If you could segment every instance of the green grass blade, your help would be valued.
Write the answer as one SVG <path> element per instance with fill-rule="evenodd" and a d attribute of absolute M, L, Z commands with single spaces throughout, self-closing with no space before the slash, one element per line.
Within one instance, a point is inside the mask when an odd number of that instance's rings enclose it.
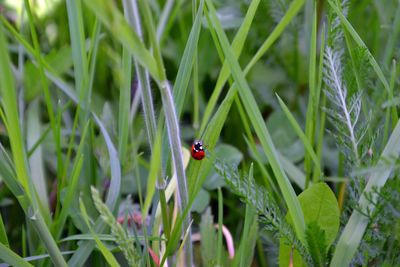
<path fill-rule="evenodd" d="M 258 224 L 257 220 L 258 216 L 255 208 L 248 204 L 246 204 L 246 208 L 244 220 L 244 225 L 241 239 L 239 247 L 233 263 L 233 267 L 250 266 L 253 260 L 254 250 L 256 242 L 258 235 Z"/>
<path fill-rule="evenodd" d="M 48 206 L 49 201 L 47 196 L 48 194 L 45 174 L 44 167 L 44 163 L 42 153 L 42 147 L 39 145 L 28 159 L 32 176 L 32 181 L 38 194 L 38 200 L 42 203 L 40 204 L 44 207 L 43 212 L 47 211 L 46 218 L 47 216 L 50 220 L 49 205 Z M 31 148 L 40 137 L 41 133 L 41 127 L 39 107 L 39 101 L 40 100 L 36 99 L 28 106 L 27 111 L 27 119 L 26 123 L 27 131 L 27 147 L 30 151 Z"/>
<path fill-rule="evenodd" d="M 9 247 L 9 244 L 6 231 L 5 228 L 1 214 L 0 215 L 0 243 L 6 246 L 7 247 Z"/>
<path fill-rule="evenodd" d="M 84 0 L 85 4 L 94 12 L 97 17 L 107 28 L 113 36 L 113 37 L 124 45 L 133 56 L 137 59 L 140 64 L 146 68 L 155 79 L 159 81 L 161 77 L 159 75 L 156 63 L 154 58 L 142 42 L 139 37 L 131 28 L 117 8 L 113 3 L 113 2 L 101 0 Z"/>
<path fill-rule="evenodd" d="M 85 37 L 83 22 L 81 0 L 71 0 L 66 2 L 67 10 L 69 26 L 70 35 L 71 41 L 72 55 L 74 66 L 75 87 L 78 93 L 82 98 L 83 103 L 87 103 L 87 99 L 90 95 L 85 95 L 84 91 L 88 88 L 85 86 L 88 81 L 88 65 L 86 52 Z"/>
<path fill-rule="evenodd" d="M 79 203 L 82 216 L 92 235 L 100 251 L 103 255 L 105 259 L 110 266 L 115 267 L 120 266 L 114 256 L 109 250 L 100 240 L 97 236 L 96 232 L 90 224 L 88 215 L 86 209 L 82 200 L 80 199 Z"/>
<path fill-rule="evenodd" d="M 311 145 L 309 140 L 305 134 L 302 130 L 300 125 L 299 125 L 294 117 L 288 108 L 282 100 L 278 95 L 276 95 L 278 99 L 280 105 L 291 125 L 302 142 L 305 148 L 313 163 L 315 168 L 318 173 L 321 173 L 321 169 L 319 161 Z M 305 189 L 308 185 L 304 185 Z M 307 184 L 307 179 L 306 182 Z"/>
<path fill-rule="evenodd" d="M 309 60 L 309 91 L 306 120 L 305 133 L 309 142 L 312 147 L 314 147 L 315 139 L 315 134 L 317 118 L 317 112 L 319 105 L 319 99 L 316 98 L 321 94 L 316 90 L 320 89 L 317 85 L 316 73 L 317 41 L 317 5 L 315 1 L 312 22 L 312 28 L 310 45 Z M 307 184 L 310 179 L 311 173 L 310 154 L 305 154 L 305 160 L 304 167 L 307 179 Z"/>
<path fill-rule="evenodd" d="M 118 128 L 119 126 L 118 134 L 118 150 L 120 159 L 123 164 L 126 152 L 128 144 L 129 120 L 129 116 L 131 100 L 131 88 L 132 66 L 132 60 L 130 54 L 124 46 L 122 56 L 122 65 L 123 79 L 120 90 L 119 106 L 118 117 Z"/>
<path fill-rule="evenodd" d="M 322 27 L 321 36 L 320 47 L 319 56 L 320 54 L 318 69 L 318 77 L 317 86 L 318 86 L 316 99 L 321 99 L 321 103 L 317 110 L 319 113 L 319 127 L 317 133 L 318 134 L 316 150 L 317 156 L 321 164 L 323 141 L 325 130 L 325 124 L 326 114 L 323 108 L 326 104 L 326 94 L 322 94 L 322 98 L 321 96 L 323 69 L 323 61 L 324 61 L 323 57 L 325 45 L 325 27 Z M 314 171 L 312 182 L 317 182 L 320 178 L 321 174 Z"/>
<path fill-rule="evenodd" d="M 223 253 L 222 246 L 222 237 L 223 217 L 223 197 L 221 188 L 218 188 L 218 224 L 217 243 L 217 264 L 218 266 L 222 266 L 222 251 Z M 252 172 L 252 167 L 251 170 Z"/>
<path fill-rule="evenodd" d="M 70 211 L 69 209 L 72 204 L 74 198 L 76 193 L 79 179 L 83 163 L 83 148 L 86 141 L 86 137 L 89 127 L 89 121 L 85 127 L 82 134 L 81 141 L 78 148 L 76 152 L 77 156 L 76 155 L 75 161 L 72 168 L 71 175 L 65 196 L 64 202 L 62 206 L 62 209 L 53 226 L 53 231 L 56 238 L 59 238 L 62 232 L 65 222 Z"/>
<path fill-rule="evenodd" d="M 2 243 L 0 243 L 0 259 L 1 259 L 8 264 L 12 266 L 28 267 L 32 267 L 34 265 L 32 265 L 25 261 L 25 260 Z"/>
<path fill-rule="evenodd" d="M 24 151 L 25 152 L 24 144 L 21 132 L 19 114 L 17 104 L 17 99 L 13 75 L 11 71 L 11 66 L 3 27 L 1 25 L 0 30 L 0 72 L 3 76 L 0 80 L 0 87 L 2 98 L 2 104 L 5 116 L 8 123 L 6 124 L 9 136 L 10 136 L 10 143 L 16 172 L 18 181 L 20 182 L 29 198 L 31 195 L 29 184 L 29 179 L 27 163 Z"/>
<path fill-rule="evenodd" d="M 304 173 L 293 163 L 288 159 L 281 154 L 280 153 L 280 157 L 281 163 L 286 172 L 289 177 L 300 189 L 304 190 L 305 188 L 306 181 L 306 177 Z"/>
<path fill-rule="evenodd" d="M 202 19 L 203 9 L 203 1 L 201 1 L 197 12 L 196 17 L 191 30 L 180 64 L 178 71 L 173 89 L 173 97 L 175 101 L 176 112 L 179 118 L 182 111 L 188 86 L 190 80 L 195 57 L 195 52 L 197 51 L 197 47 L 199 40 Z"/>
<path fill-rule="evenodd" d="M 146 196 L 142 213 L 144 217 L 148 214 L 148 211 L 152 202 L 156 187 L 156 181 L 159 174 L 162 166 L 161 157 L 162 144 L 161 139 L 161 131 L 159 131 L 154 142 L 151 158 L 150 164 L 150 168 L 147 182 L 146 195 Z"/>
<path fill-rule="evenodd" d="M 392 28 L 392 30 L 389 35 L 389 38 L 385 46 L 383 60 L 384 66 L 388 67 L 390 64 L 391 59 L 395 56 L 394 55 L 396 45 L 400 32 L 400 4 L 398 1 L 397 3 L 397 8 L 394 16 L 394 20 Z"/>
<path fill-rule="evenodd" d="M 294 0 L 290 5 L 284 16 L 283 16 L 281 20 L 261 46 L 256 53 L 249 62 L 244 70 L 244 72 L 246 75 L 249 71 L 258 61 L 279 37 L 287 26 L 293 19 L 297 14 L 303 5 L 304 4 L 304 0 Z"/>
<path fill-rule="evenodd" d="M 354 210 L 351 215 L 342 233 L 336 246 L 330 266 L 334 267 L 339 266 L 349 266 L 351 261 L 354 256 L 369 223 L 369 219 L 358 210 Z M 380 172 L 372 172 L 368 180 L 368 182 L 359 200 L 358 205 L 362 211 L 374 212 L 375 206 L 366 198 L 371 198 L 373 202 L 377 197 L 379 191 L 385 184 L 393 170 L 393 166 L 387 166 L 387 168 Z M 386 158 L 390 157 L 393 158 L 398 158 L 400 153 L 400 122 L 398 122 L 389 139 L 380 157 L 378 164 L 384 162 Z"/>
<path fill-rule="evenodd" d="M 225 60 L 222 67 L 212 94 L 208 102 L 202 118 L 202 121 L 199 133 L 202 133 L 204 131 L 216 105 L 217 105 L 217 101 L 228 78 L 229 78 L 230 72 L 229 66 L 227 61 Z M 250 4 L 243 22 L 234 38 L 232 44 L 232 48 L 237 58 L 239 57 L 241 53 L 256 12 L 260 1 L 258 0 L 253 0 Z"/>
<path fill-rule="evenodd" d="M 275 175 L 284 198 L 294 222 L 294 228 L 299 239 L 304 242 L 304 236 L 305 226 L 304 219 L 300 205 L 296 197 L 294 190 L 282 168 L 277 152 L 259 109 L 257 108 L 257 104 L 245 79 L 244 74 L 239 65 L 230 46 L 227 38 L 221 26 L 216 14 L 215 8 L 210 0 L 206 0 L 207 6 L 209 10 L 214 29 L 216 30 L 220 42 L 226 58 L 228 60 L 233 76 L 238 87 L 238 91 L 244 106 L 257 135 L 260 140 L 262 147 L 268 158 Z"/>

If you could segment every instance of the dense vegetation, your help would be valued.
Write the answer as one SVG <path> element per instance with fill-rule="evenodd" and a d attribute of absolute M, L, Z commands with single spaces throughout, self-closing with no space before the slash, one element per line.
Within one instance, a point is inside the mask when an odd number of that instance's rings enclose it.
<path fill-rule="evenodd" d="M 400 2 L 371 0 L 261 0 L 124 0 L 120 1 L 94 0 L 47 1 L 44 11 L 33 1 L 25 0 L 16 5 L 0 2 L 0 261 L 15 266 L 215 266 L 400 266 L 400 186 L 398 160 L 400 151 L 399 92 Z M 198 161 L 191 157 L 193 140 L 202 140 L 206 157 Z"/>

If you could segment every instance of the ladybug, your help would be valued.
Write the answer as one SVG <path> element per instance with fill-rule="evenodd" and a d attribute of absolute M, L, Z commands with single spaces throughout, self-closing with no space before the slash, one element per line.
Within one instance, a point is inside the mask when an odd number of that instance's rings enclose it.
<path fill-rule="evenodd" d="M 205 156 L 205 153 L 202 142 L 200 141 L 196 141 L 192 144 L 191 151 L 191 155 L 194 159 L 198 160 L 202 160 Z"/>

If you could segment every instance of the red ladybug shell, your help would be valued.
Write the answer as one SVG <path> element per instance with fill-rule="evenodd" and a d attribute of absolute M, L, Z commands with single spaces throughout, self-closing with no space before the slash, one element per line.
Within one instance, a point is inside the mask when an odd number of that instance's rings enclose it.
<path fill-rule="evenodd" d="M 202 160 L 205 156 L 205 152 L 201 141 L 196 141 L 192 144 L 191 151 L 191 155 L 194 159 L 198 160 Z"/>

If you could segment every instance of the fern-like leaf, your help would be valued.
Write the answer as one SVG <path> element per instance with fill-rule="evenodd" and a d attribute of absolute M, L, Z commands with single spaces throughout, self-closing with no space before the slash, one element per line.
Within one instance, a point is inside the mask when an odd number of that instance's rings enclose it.
<path fill-rule="evenodd" d="M 360 139 L 356 139 L 356 131 L 355 129 L 360 116 L 361 108 L 361 93 L 359 92 L 355 93 L 354 95 L 349 97 L 346 85 L 342 77 L 342 65 L 341 61 L 342 53 L 340 50 L 336 51 L 328 46 L 325 51 L 324 60 L 324 81 L 327 87 L 326 94 L 329 99 L 335 107 L 334 112 L 329 114 L 335 126 L 340 134 L 343 134 L 351 145 L 351 147 L 356 162 L 359 163 L 360 159 L 359 155 L 358 146 Z M 342 132 L 344 127 L 347 131 Z"/>
<path fill-rule="evenodd" d="M 305 232 L 306 236 L 307 246 L 308 244 L 308 250 L 315 266 L 324 266 L 326 265 L 327 253 L 327 247 L 326 242 L 325 233 L 316 222 L 312 222 L 308 224 Z"/>
<path fill-rule="evenodd" d="M 283 238 L 297 250 L 307 264 L 307 266 L 313 266 L 311 258 L 307 250 L 297 237 L 291 225 L 286 220 L 284 214 L 276 203 L 276 202 L 266 189 L 255 182 L 252 176 L 252 166 L 248 176 L 246 177 L 239 175 L 237 168 L 221 160 L 216 159 L 214 165 L 216 172 L 222 176 L 233 193 L 239 196 L 242 201 L 254 207 L 259 215 L 259 220 L 263 229 L 270 232 L 276 233 Z"/>
<path fill-rule="evenodd" d="M 103 221 L 110 227 L 112 235 L 114 236 L 118 245 L 123 253 L 125 257 L 128 262 L 129 266 L 140 266 L 140 256 L 134 247 L 133 242 L 130 238 L 128 234 L 116 220 L 111 212 L 101 199 L 100 195 L 96 188 L 91 187 L 91 192 L 94 203 L 96 208 L 100 214 Z"/>

